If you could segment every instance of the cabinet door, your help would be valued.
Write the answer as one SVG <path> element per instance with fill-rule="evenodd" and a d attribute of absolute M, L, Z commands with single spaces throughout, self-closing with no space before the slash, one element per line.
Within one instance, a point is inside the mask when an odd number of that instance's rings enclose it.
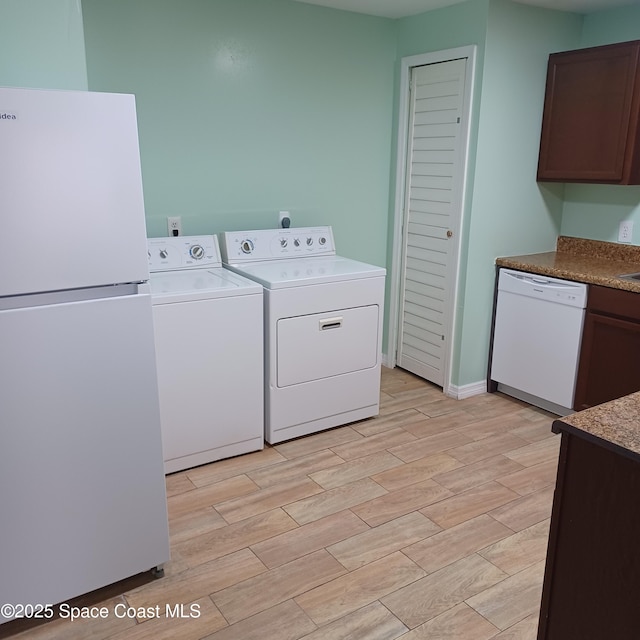
<path fill-rule="evenodd" d="M 640 390 L 640 324 L 591 312 L 586 313 L 574 404 L 574 409 L 580 410 L 606 402 Z"/>
<path fill-rule="evenodd" d="M 637 507 L 640 488 L 640 465 L 637 461 L 575 435 L 563 432 L 557 480 L 552 515 L 537 640 L 637 640 L 640 626 L 640 583 L 637 578 L 640 556 L 637 545 L 640 534 L 640 513 Z"/>
<path fill-rule="evenodd" d="M 640 104 L 640 82 L 638 78 L 638 64 L 640 40 L 550 55 L 549 60 L 537 180 L 616 183 L 637 183 L 640 179 L 638 168 L 638 111 Z"/>

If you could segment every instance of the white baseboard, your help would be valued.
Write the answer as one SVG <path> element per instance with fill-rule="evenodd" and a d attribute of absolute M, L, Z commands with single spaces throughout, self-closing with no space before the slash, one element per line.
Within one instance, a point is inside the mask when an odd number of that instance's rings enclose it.
<path fill-rule="evenodd" d="M 487 392 L 487 381 L 485 380 L 461 386 L 453 385 L 449 385 L 446 395 L 455 399 L 461 400 L 467 398 L 485 393 Z"/>
<path fill-rule="evenodd" d="M 477 382 L 461 386 L 453 385 L 449 385 L 447 389 L 444 393 L 449 397 L 460 400 L 487 392 L 487 380 L 483 380 Z M 390 368 L 394 368 L 396 364 L 390 365 L 387 355 L 388 354 L 382 353 L 381 362 L 382 366 Z"/>

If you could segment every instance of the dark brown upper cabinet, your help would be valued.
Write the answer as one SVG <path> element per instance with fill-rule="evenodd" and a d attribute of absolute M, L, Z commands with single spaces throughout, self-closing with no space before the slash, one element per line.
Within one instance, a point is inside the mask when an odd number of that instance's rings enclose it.
<path fill-rule="evenodd" d="M 582 182 L 617 184 L 640 184 L 640 40 L 553 54 L 549 55 L 537 181 Z"/>

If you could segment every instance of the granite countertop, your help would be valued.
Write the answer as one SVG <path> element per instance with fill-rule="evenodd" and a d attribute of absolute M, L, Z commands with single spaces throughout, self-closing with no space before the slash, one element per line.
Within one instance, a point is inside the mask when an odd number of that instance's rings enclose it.
<path fill-rule="evenodd" d="M 538 274 L 635 292 L 640 292 L 640 281 L 625 280 L 617 277 L 621 274 L 635 273 L 640 272 L 640 246 L 590 240 L 565 236 L 560 236 L 557 241 L 556 251 L 543 253 L 497 258 L 495 265 Z"/>
<path fill-rule="evenodd" d="M 636 392 L 623 397 L 570 415 L 554 421 L 553 426 L 553 432 L 564 431 L 593 440 L 598 440 L 605 446 L 636 460 L 640 460 L 640 392 Z"/>

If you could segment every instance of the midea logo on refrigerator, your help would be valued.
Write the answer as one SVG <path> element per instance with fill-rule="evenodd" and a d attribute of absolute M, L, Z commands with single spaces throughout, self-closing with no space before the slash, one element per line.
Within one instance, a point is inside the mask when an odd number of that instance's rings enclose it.
<path fill-rule="evenodd" d="M 10 112 L 8 112 L 0 111 L 0 120 L 16 120 L 17 118 L 17 114 Z"/>

